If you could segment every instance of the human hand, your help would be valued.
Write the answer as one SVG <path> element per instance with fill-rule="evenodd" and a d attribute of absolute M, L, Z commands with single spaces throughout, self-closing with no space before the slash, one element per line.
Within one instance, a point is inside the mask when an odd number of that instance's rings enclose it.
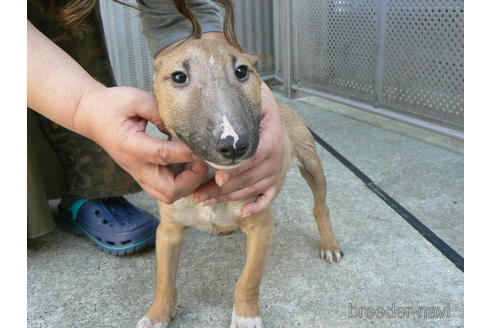
<path fill-rule="evenodd" d="M 148 136 L 145 132 L 148 120 L 162 128 L 163 123 L 158 113 L 158 105 L 154 96 L 142 90 L 128 87 L 119 87 L 107 88 L 102 86 L 84 93 L 81 97 L 79 106 L 74 114 L 73 124 L 74 130 L 92 139 L 102 146 L 117 163 L 131 175 L 150 196 L 169 204 L 184 196 L 191 194 L 200 184 L 206 176 L 208 169 L 206 164 L 198 159 L 184 143 L 159 139 Z M 185 171 L 177 175 L 164 164 L 192 162 Z"/>
<path fill-rule="evenodd" d="M 280 111 L 272 93 L 265 83 L 262 83 L 262 112 L 263 116 L 260 125 L 260 138 L 258 150 L 255 155 L 238 168 L 231 170 L 217 170 L 215 179 L 197 189 L 194 193 L 194 198 L 197 203 L 203 201 L 205 205 L 212 205 L 220 202 L 241 200 L 252 196 L 256 197 L 254 201 L 246 204 L 240 213 L 244 217 L 262 212 L 269 206 L 280 189 L 284 172 L 284 131 Z"/>

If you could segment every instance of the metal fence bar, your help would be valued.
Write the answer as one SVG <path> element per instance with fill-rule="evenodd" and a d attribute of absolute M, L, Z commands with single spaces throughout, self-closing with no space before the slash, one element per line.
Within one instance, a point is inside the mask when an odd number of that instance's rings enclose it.
<path fill-rule="evenodd" d="M 293 0 L 286 0 L 281 2 L 280 10 L 280 37 L 282 41 L 281 45 L 282 45 L 281 57 L 283 73 L 282 75 L 283 83 L 283 92 L 285 97 L 290 98 L 294 96 L 292 87 L 293 83 L 293 52 L 292 48 L 293 44 L 292 39 L 292 28 L 293 30 L 292 17 L 293 13 L 292 12 Z"/>
<path fill-rule="evenodd" d="M 280 79 L 282 79 L 283 73 L 282 61 L 281 56 L 282 52 L 281 51 L 281 20 L 280 16 L 281 8 L 281 0 L 272 0 L 272 9 L 273 33 L 274 55 L 274 69 L 275 67 L 274 74 Z"/>
<path fill-rule="evenodd" d="M 375 107 L 379 107 L 379 105 L 383 96 L 383 90 L 384 68 L 384 50 L 385 42 L 386 12 L 386 0 L 377 0 L 377 19 L 378 23 L 377 28 L 377 44 L 378 42 L 377 63 L 375 73 L 375 98 L 374 103 Z"/>
<path fill-rule="evenodd" d="M 464 136 L 463 132 L 445 126 L 409 116 L 390 110 L 376 107 L 372 105 L 342 96 L 328 93 L 314 89 L 304 87 L 297 85 L 292 85 L 293 90 L 321 97 L 359 109 L 374 113 L 380 115 L 422 128 L 455 138 L 463 140 Z"/>

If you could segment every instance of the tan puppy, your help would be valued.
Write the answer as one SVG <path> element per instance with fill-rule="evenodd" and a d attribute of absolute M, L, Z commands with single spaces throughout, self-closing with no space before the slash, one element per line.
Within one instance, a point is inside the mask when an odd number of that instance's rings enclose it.
<path fill-rule="evenodd" d="M 192 40 L 162 55 L 155 62 L 156 71 L 154 88 L 160 107 L 160 114 L 172 136 L 187 143 L 192 150 L 214 168 L 233 168 L 254 155 L 258 147 L 261 112 L 261 81 L 255 69 L 255 59 L 222 41 L 206 40 Z M 159 202 L 161 221 L 157 231 L 157 289 L 152 307 L 138 324 L 137 328 L 162 328 L 168 325 L 177 300 L 176 278 L 181 246 L 185 232 L 189 226 L 211 232 L 224 232 L 240 229 L 247 234 L 247 258 L 244 270 L 237 282 L 231 327 L 262 328 L 258 302 L 259 290 L 273 229 L 273 215 L 271 209 L 250 217 L 242 218 L 240 212 L 243 205 L 252 200 L 221 203 L 210 207 L 195 203 L 191 195 L 170 205 Z M 314 138 L 292 108 L 281 104 L 280 108 L 285 128 L 284 135 L 286 152 L 283 177 L 293 163 L 297 164 L 303 176 L 311 188 L 315 202 L 313 212 L 321 238 L 321 257 L 330 263 L 340 261 L 343 254 L 333 232 L 326 202 L 327 188 L 321 162 L 317 154 Z"/>

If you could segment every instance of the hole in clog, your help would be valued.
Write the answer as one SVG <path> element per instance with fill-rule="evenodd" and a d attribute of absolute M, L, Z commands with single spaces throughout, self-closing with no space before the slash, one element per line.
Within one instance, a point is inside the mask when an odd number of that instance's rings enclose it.
<path fill-rule="evenodd" d="M 127 240 L 120 243 L 123 245 L 124 245 L 128 244 L 132 242 L 132 240 Z"/>

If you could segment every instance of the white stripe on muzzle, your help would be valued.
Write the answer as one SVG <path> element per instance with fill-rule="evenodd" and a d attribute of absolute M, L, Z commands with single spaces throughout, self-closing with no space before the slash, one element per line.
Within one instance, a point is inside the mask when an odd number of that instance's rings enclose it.
<path fill-rule="evenodd" d="M 236 144 L 239 139 L 239 137 L 235 131 L 231 124 L 227 118 L 226 115 L 223 115 L 223 124 L 222 122 L 223 131 L 220 137 L 222 140 L 227 138 L 228 136 L 232 137 L 234 141 L 233 146 L 234 149 L 236 149 Z"/>

